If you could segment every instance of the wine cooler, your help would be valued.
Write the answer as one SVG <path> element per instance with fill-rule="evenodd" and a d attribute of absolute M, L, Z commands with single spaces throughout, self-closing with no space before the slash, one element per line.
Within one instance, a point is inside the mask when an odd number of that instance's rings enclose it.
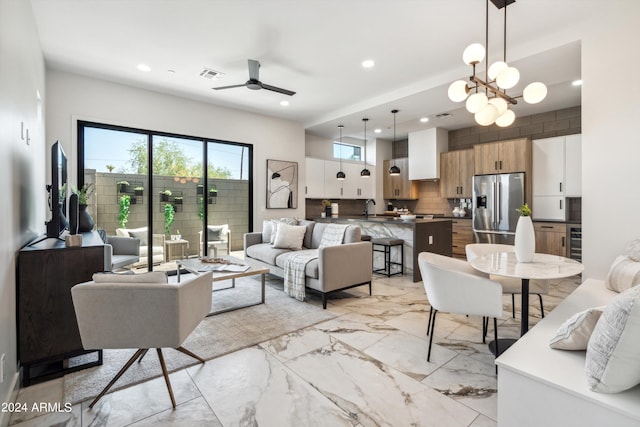
<path fill-rule="evenodd" d="M 568 257 L 577 261 L 582 262 L 582 233 L 580 224 L 567 224 L 568 248 Z"/>

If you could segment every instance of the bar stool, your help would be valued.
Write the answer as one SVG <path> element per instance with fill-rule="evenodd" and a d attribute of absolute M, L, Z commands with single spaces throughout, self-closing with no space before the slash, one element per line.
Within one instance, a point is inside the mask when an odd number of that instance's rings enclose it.
<path fill-rule="evenodd" d="M 372 239 L 373 238 L 369 235 L 362 234 L 361 237 L 361 241 L 371 241 Z"/>
<path fill-rule="evenodd" d="M 403 249 L 404 240 L 395 238 L 373 238 L 371 240 L 373 252 L 380 252 L 384 253 L 384 268 L 373 268 L 373 272 L 387 275 L 387 278 L 397 274 L 404 275 L 404 247 Z M 391 261 L 391 248 L 395 246 L 400 246 L 400 262 Z M 400 266 L 399 271 L 392 273 L 391 271 L 392 265 Z M 380 245 L 383 249 L 377 249 Z"/>

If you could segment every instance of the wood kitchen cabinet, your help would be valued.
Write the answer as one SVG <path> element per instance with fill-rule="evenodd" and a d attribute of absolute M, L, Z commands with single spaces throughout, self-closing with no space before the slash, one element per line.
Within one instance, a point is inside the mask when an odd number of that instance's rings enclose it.
<path fill-rule="evenodd" d="M 474 149 L 466 149 L 440 153 L 440 187 L 441 197 L 446 198 L 472 198 L 472 178 L 474 174 Z"/>
<path fill-rule="evenodd" d="M 383 163 L 383 193 L 384 199 L 397 200 L 416 200 L 418 197 L 418 191 L 417 182 L 409 180 L 408 175 L 408 158 L 398 158 L 400 159 L 385 160 Z M 400 175 L 392 176 L 388 173 L 389 168 L 394 164 L 399 167 L 401 171 Z"/>
<path fill-rule="evenodd" d="M 531 140 L 527 138 L 521 138 L 512 140 L 481 144 L 474 145 L 474 154 L 475 174 L 513 173 L 514 172 L 526 172 L 530 171 L 531 159 Z"/>
<path fill-rule="evenodd" d="M 534 222 L 535 237 L 536 245 L 536 252 L 561 256 L 567 256 L 567 242 L 566 223 Z"/>
<path fill-rule="evenodd" d="M 473 235 L 471 219 L 452 219 L 452 257 L 466 259 L 466 251 L 465 249 L 467 244 L 473 243 Z"/>

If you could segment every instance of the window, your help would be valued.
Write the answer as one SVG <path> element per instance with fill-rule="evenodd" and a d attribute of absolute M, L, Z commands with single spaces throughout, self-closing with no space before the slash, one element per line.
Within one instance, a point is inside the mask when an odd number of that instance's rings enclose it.
<path fill-rule="evenodd" d="M 344 143 L 334 142 L 333 147 L 333 155 L 335 159 L 339 159 L 361 161 L 361 155 L 362 147 L 356 145 L 352 145 Z"/>

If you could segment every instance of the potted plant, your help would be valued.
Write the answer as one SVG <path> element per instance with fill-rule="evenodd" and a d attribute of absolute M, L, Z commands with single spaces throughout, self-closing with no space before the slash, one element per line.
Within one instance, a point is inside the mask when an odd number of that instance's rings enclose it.
<path fill-rule="evenodd" d="M 125 228 L 128 221 L 129 212 L 130 208 L 130 195 L 125 194 L 120 197 L 119 202 L 119 208 L 118 221 L 120 228 Z"/>
<path fill-rule="evenodd" d="M 138 186 L 134 188 L 134 194 L 137 196 L 142 196 L 143 194 L 144 187 L 140 186 Z"/>
<path fill-rule="evenodd" d="M 198 212 L 199 219 L 202 220 L 204 219 L 204 197 L 200 196 L 202 197 L 197 198 L 199 199 L 198 202 L 199 205 Z"/>
<path fill-rule="evenodd" d="M 326 199 L 325 199 L 323 200 L 322 201 L 322 209 L 321 213 L 323 213 L 325 217 L 331 217 L 331 201 Z"/>
<path fill-rule="evenodd" d="M 164 204 L 164 221 L 165 233 L 170 236 L 171 228 L 171 227 L 174 221 L 174 218 L 175 210 L 173 205 L 169 203 Z"/>
<path fill-rule="evenodd" d="M 215 204 L 217 199 L 217 189 L 215 188 L 212 188 L 208 190 L 209 195 L 208 202 L 210 204 Z"/>
<path fill-rule="evenodd" d="M 169 201 L 169 197 L 173 194 L 172 193 L 170 190 L 166 189 L 160 192 L 160 200 L 163 202 L 165 202 Z"/>
<path fill-rule="evenodd" d="M 121 193 L 125 193 L 128 192 L 129 182 L 127 181 L 118 181 L 117 183 L 118 187 L 118 191 Z"/>
<path fill-rule="evenodd" d="M 176 196 L 174 199 L 175 204 L 183 204 L 183 197 L 181 196 Z"/>
<path fill-rule="evenodd" d="M 111 173 L 115 168 L 115 166 L 110 164 L 109 164 L 107 165 L 106 166 L 107 170 Z"/>
<path fill-rule="evenodd" d="M 520 215 L 516 226 L 515 237 L 515 248 L 517 261 L 524 263 L 532 261 L 535 253 L 535 235 L 531 217 L 532 212 L 527 203 L 526 203 L 516 210 Z"/>
<path fill-rule="evenodd" d="M 85 232 L 92 231 L 95 225 L 95 224 L 91 216 L 87 210 L 88 199 L 94 191 L 95 187 L 94 183 L 86 183 L 80 188 L 72 187 L 72 192 L 78 195 L 78 232 Z"/>
<path fill-rule="evenodd" d="M 85 183 L 81 188 L 77 188 L 73 187 L 72 191 L 78 195 L 78 203 L 80 206 L 88 204 L 88 199 L 94 191 L 95 187 L 93 183 Z"/>
<path fill-rule="evenodd" d="M 204 194 L 204 186 L 201 184 L 200 184 L 196 186 L 196 193 L 197 195 L 201 195 Z"/>

